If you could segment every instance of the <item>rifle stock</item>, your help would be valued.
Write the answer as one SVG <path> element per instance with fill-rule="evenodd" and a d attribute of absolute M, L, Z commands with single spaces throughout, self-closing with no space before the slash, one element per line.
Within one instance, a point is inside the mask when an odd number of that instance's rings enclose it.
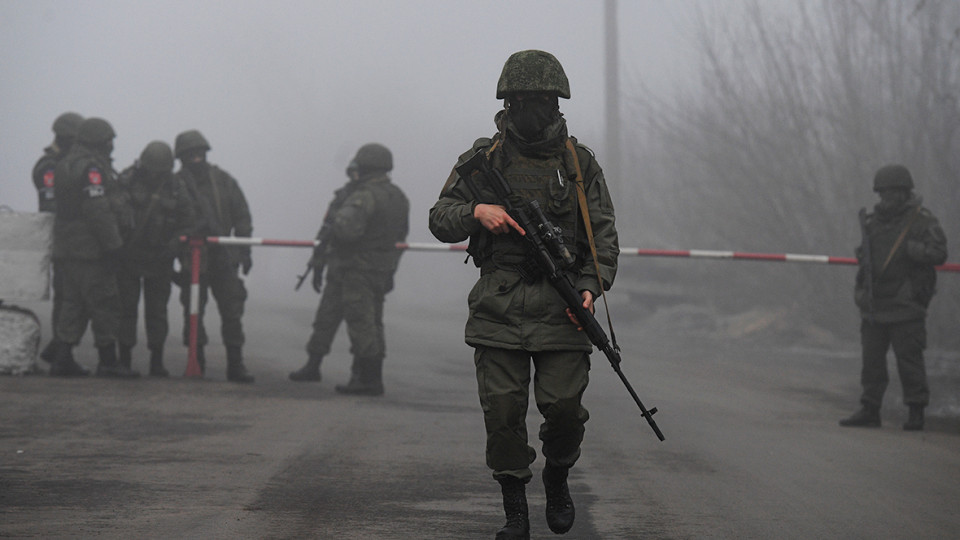
<path fill-rule="evenodd" d="M 666 440 L 653 417 L 657 411 L 656 407 L 647 410 L 620 368 L 621 359 L 619 351 L 612 346 L 606 334 L 592 312 L 583 307 L 583 300 L 566 271 L 575 261 L 563 243 L 561 230 L 548 221 L 537 200 L 528 201 L 523 204 L 514 204 L 512 189 L 500 171 L 490 166 L 484 151 L 480 150 L 455 169 L 477 202 L 502 205 L 509 214 L 526 232 L 524 237 L 528 249 L 538 268 L 551 284 L 577 319 L 593 345 L 602 351 L 660 441 Z M 478 174 L 494 194 L 494 201 L 484 200 L 481 189 L 474 181 L 474 174 Z"/>

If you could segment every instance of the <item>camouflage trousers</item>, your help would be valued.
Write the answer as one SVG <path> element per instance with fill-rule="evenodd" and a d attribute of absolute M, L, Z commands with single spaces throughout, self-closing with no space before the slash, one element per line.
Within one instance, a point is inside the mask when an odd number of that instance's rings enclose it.
<path fill-rule="evenodd" d="M 246 342 L 242 326 L 242 319 L 247 292 L 242 279 L 240 278 L 236 264 L 230 264 L 228 258 L 211 256 L 205 272 L 201 273 L 199 281 L 198 328 L 197 344 L 202 347 L 208 343 L 208 335 L 203 321 L 209 295 L 213 294 L 221 320 L 221 335 L 224 345 L 228 347 L 240 347 Z M 180 290 L 180 301 L 184 310 L 184 320 L 183 337 L 184 345 L 189 345 L 190 321 L 190 288 L 188 278 Z"/>
<path fill-rule="evenodd" d="M 115 271 L 112 262 L 97 260 L 61 259 L 55 265 L 59 280 L 60 307 L 56 323 L 55 335 L 60 340 L 75 346 L 79 344 L 89 322 L 93 333 L 95 346 L 99 348 L 114 345 L 116 341 L 120 315 L 120 303 Z"/>
<path fill-rule="evenodd" d="M 144 320 L 148 349 L 152 351 L 162 349 L 169 332 L 168 315 L 167 311 L 171 290 L 172 261 L 165 263 L 159 263 L 154 267 L 144 271 L 124 266 L 117 275 L 121 306 L 121 316 L 118 337 L 119 344 L 124 347 L 133 347 L 137 342 L 137 332 L 139 303 L 142 291 L 144 306 Z"/>
<path fill-rule="evenodd" d="M 312 325 L 313 331 L 305 348 L 310 355 L 324 356 L 329 353 L 334 338 L 341 322 L 345 321 L 351 346 L 350 351 L 355 358 L 383 358 L 385 354 L 385 340 L 383 318 L 383 306 L 385 297 L 383 277 L 376 273 L 364 272 L 328 271 L 322 296 Z"/>
<path fill-rule="evenodd" d="M 887 353 L 892 347 L 903 392 L 903 400 L 906 405 L 919 405 L 926 406 L 929 402 L 929 388 L 927 382 L 923 352 L 926 347 L 926 332 L 924 318 L 896 323 L 872 323 L 863 319 L 861 327 L 862 361 L 861 382 L 862 390 L 861 403 L 879 408 L 889 381 L 887 366 Z"/>
<path fill-rule="evenodd" d="M 539 432 L 544 459 L 553 466 L 571 467 L 578 459 L 589 413 L 582 405 L 582 397 L 588 384 L 590 365 L 589 354 L 581 351 L 537 351 L 511 350 L 478 346 L 474 354 L 479 395 L 487 434 L 486 451 L 486 462 L 495 477 L 512 476 L 528 481 L 532 474 L 529 467 L 536 459 L 536 451 L 529 445 L 526 423 L 532 365 L 534 398 L 543 419 Z"/>

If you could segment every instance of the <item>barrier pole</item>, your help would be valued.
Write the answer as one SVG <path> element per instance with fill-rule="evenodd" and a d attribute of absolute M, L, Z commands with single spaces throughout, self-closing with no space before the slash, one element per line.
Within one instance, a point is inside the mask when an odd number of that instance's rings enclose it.
<path fill-rule="evenodd" d="M 205 242 L 204 238 L 189 238 L 189 244 L 191 252 L 191 278 L 190 283 L 189 320 L 188 361 L 184 377 L 203 377 L 203 371 L 200 367 L 197 356 L 200 292 L 199 282 L 201 255 L 201 249 Z"/>

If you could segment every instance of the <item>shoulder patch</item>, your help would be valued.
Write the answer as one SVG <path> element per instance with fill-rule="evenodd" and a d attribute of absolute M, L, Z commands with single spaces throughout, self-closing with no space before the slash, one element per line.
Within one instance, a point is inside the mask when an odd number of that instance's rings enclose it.
<path fill-rule="evenodd" d="M 102 197 L 105 193 L 101 171 L 96 167 L 92 167 L 87 170 L 87 177 L 88 185 L 84 189 L 88 197 L 91 198 Z"/>
<path fill-rule="evenodd" d="M 50 188 L 54 186 L 54 169 L 47 169 L 44 173 L 42 178 L 44 187 Z"/>

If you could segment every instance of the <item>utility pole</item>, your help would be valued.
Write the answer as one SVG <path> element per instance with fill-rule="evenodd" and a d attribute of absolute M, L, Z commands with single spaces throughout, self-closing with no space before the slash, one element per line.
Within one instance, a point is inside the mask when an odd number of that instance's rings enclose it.
<path fill-rule="evenodd" d="M 607 179 L 613 179 L 613 183 L 624 181 L 620 175 L 622 170 L 620 97 L 617 16 L 617 0 L 605 0 L 605 79 L 606 83 L 605 96 L 606 133 L 605 138 L 608 155 L 604 167 L 608 170 Z"/>

